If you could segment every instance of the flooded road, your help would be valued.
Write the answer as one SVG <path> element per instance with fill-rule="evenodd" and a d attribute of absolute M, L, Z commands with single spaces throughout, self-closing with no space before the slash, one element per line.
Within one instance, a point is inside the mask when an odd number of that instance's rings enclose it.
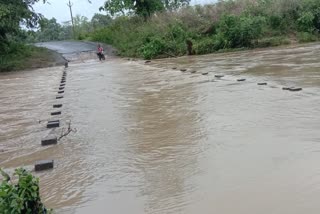
<path fill-rule="evenodd" d="M 55 159 L 55 169 L 35 174 L 40 177 L 41 191 L 45 204 L 59 213 L 128 213 L 132 214 L 151 213 L 181 213 L 188 214 L 201 213 L 246 214 L 250 213 L 269 214 L 317 214 L 320 210 L 318 200 L 320 196 L 320 95 L 320 44 L 282 48 L 157 60 L 145 65 L 143 61 L 130 61 L 116 58 L 100 63 L 95 60 L 89 60 L 84 63 L 70 63 L 60 119 L 64 127 L 69 120 L 77 131 L 62 139 L 57 146 L 41 147 L 40 139 L 48 133 L 45 123 L 50 117 L 63 68 L 55 68 L 0 74 L 0 167 L 10 170 L 20 166 L 32 169 L 35 161 L 43 159 Z M 302 91 L 294 92 L 282 90 L 284 86 L 304 87 Z M 221 79 L 214 78 L 214 74 L 224 74 Z M 258 86 L 257 82 L 267 82 L 268 85 Z M 236 82 L 240 78 L 246 78 L 245 82 Z M 187 68 L 187 72 L 181 72 L 179 68 Z M 190 70 L 198 71 L 191 75 Z"/>

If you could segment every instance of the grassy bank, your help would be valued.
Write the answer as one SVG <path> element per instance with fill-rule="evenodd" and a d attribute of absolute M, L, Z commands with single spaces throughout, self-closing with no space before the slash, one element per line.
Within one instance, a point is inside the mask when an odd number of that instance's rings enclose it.
<path fill-rule="evenodd" d="M 141 57 L 148 59 L 163 57 L 186 55 L 187 51 L 187 43 L 192 44 L 192 54 L 204 54 L 233 49 L 270 47 L 285 44 L 304 42 L 310 42 L 319 40 L 320 20 L 320 0 L 224 0 L 215 4 L 200 6 L 196 6 L 181 8 L 176 11 L 167 11 L 154 14 L 146 21 L 142 18 L 138 16 L 122 16 L 115 19 L 109 26 L 91 33 L 90 38 L 94 41 L 99 41 L 113 45 L 122 56 Z"/>
<path fill-rule="evenodd" d="M 0 72 L 12 71 L 30 69 L 48 67 L 56 65 L 63 64 L 64 62 L 61 56 L 54 52 L 47 49 L 19 43 L 8 43 L 5 53 L 0 53 Z"/>

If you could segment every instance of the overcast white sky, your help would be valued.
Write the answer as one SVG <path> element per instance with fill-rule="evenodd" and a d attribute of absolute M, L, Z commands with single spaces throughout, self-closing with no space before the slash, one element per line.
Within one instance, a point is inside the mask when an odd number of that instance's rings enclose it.
<path fill-rule="evenodd" d="M 68 21 L 70 20 L 70 16 L 69 9 L 67 6 L 68 0 L 47 0 L 51 3 L 49 4 L 44 4 L 41 2 L 37 3 L 34 7 L 35 11 L 43 14 L 46 18 L 50 18 L 55 17 L 60 23 L 64 21 Z M 89 4 L 87 0 L 70 0 L 73 4 L 73 14 L 77 16 L 77 14 L 85 16 L 91 19 L 94 13 L 99 13 L 99 7 L 100 7 L 104 4 L 105 0 L 91 0 L 93 4 Z M 217 1 L 215 0 L 191 0 L 191 4 L 196 4 L 211 3 Z"/>

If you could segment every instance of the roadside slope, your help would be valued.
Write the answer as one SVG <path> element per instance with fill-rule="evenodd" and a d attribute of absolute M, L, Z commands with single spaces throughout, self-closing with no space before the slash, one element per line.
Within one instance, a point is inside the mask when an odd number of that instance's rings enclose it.
<path fill-rule="evenodd" d="M 46 48 L 32 46 L 28 46 L 19 52 L 5 55 L 0 55 L 0 72 L 4 72 L 13 71 L 33 69 L 47 67 L 51 67 L 56 66 L 63 65 L 65 62 L 64 58 L 58 53 L 54 51 L 50 50 Z"/>

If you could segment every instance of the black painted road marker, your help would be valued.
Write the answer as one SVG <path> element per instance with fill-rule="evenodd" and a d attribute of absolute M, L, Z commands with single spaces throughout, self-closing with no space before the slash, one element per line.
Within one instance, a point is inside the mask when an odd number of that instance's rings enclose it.
<path fill-rule="evenodd" d="M 52 160 L 40 160 L 42 161 L 37 161 L 35 164 L 35 171 L 41 171 L 51 169 L 54 167 L 54 161 Z"/>
<path fill-rule="evenodd" d="M 215 75 L 216 78 L 220 78 L 224 77 L 224 75 Z"/>
<path fill-rule="evenodd" d="M 53 108 L 60 108 L 64 105 L 60 104 L 55 104 L 54 103 Z"/>
<path fill-rule="evenodd" d="M 52 134 L 49 134 L 49 135 L 41 140 L 41 145 L 44 146 L 52 145 L 57 144 L 58 141 L 56 136 Z"/>
<path fill-rule="evenodd" d="M 47 128 L 55 128 L 60 126 L 60 121 L 58 120 L 54 120 L 56 121 L 48 121 L 47 126 Z"/>
<path fill-rule="evenodd" d="M 288 90 L 294 92 L 301 91 L 302 89 L 303 88 L 299 88 L 291 87 L 293 88 L 289 88 Z"/>
<path fill-rule="evenodd" d="M 55 112 L 51 112 L 52 117 L 53 116 L 57 115 L 61 115 L 61 111 L 57 111 Z"/>

